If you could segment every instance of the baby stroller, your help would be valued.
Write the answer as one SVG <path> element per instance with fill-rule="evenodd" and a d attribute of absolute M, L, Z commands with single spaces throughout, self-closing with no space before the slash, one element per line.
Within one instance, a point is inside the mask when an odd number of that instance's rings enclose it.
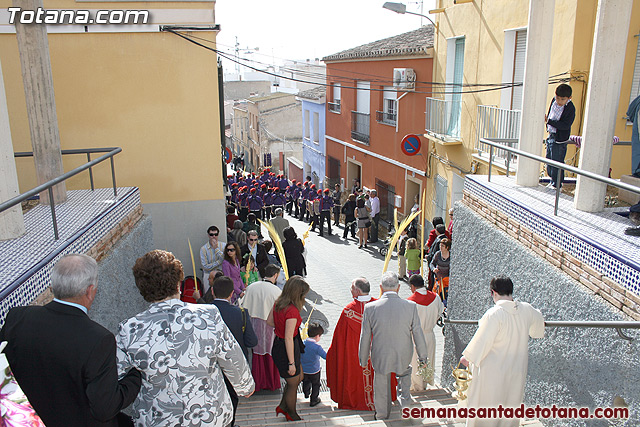
<path fill-rule="evenodd" d="M 379 253 L 383 256 L 386 256 L 389 250 L 389 247 L 391 243 L 393 235 L 395 234 L 395 230 L 393 226 L 390 226 L 389 231 L 388 229 L 387 237 L 382 241 L 382 245 L 379 249 Z"/>

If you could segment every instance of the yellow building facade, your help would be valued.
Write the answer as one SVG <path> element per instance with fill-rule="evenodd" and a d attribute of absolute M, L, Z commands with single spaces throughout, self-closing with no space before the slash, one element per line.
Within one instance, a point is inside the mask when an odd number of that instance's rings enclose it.
<path fill-rule="evenodd" d="M 430 132 L 429 127 L 435 127 L 427 117 L 426 130 L 433 151 L 444 161 L 434 162 L 434 173 L 450 182 L 459 178 L 463 173 L 449 164 L 458 165 L 472 173 L 486 174 L 488 170 L 488 154 L 477 142 L 480 135 L 489 127 L 500 128 L 498 137 L 513 138 L 513 129 L 518 129 L 519 119 L 515 121 L 521 107 L 521 88 L 498 88 L 501 83 L 522 82 L 529 8 L 529 0 L 454 2 L 454 0 L 437 0 L 435 12 L 437 27 L 434 64 L 434 81 L 440 83 L 462 82 L 464 86 L 461 94 L 456 95 L 456 86 L 435 86 L 433 98 L 447 104 L 450 109 L 459 101 L 460 109 L 459 123 L 439 132 Z M 554 20 L 549 29 L 553 34 L 549 75 L 554 81 L 548 85 L 547 98 L 551 102 L 556 87 L 562 78 L 572 78 L 566 82 L 572 86 L 576 115 L 571 134 L 581 136 L 584 117 L 597 7 L 597 0 L 556 0 Z M 614 145 L 611 164 L 611 178 L 617 178 L 630 172 L 631 140 L 631 126 L 624 117 L 632 95 L 632 82 L 639 54 L 638 41 L 640 30 L 640 3 L 634 2 L 626 48 L 623 80 L 619 92 L 610 95 L 620 99 L 614 133 L 623 143 Z M 579 155 L 574 146 L 569 146 L 565 162 L 577 165 Z M 447 200 L 452 204 L 459 196 L 449 184 Z M 504 165 L 495 167 L 494 172 L 504 173 Z M 541 140 L 539 154 L 544 156 L 544 147 Z M 466 86 L 479 84 L 496 86 Z M 437 105 L 430 108 L 437 113 Z M 489 114 L 494 114 L 489 124 Z M 499 116 L 501 121 L 496 125 Z"/>
<path fill-rule="evenodd" d="M 139 186 L 145 213 L 152 215 L 155 247 L 172 251 L 184 262 L 189 258 L 187 237 L 198 247 L 206 241 L 206 228 L 213 224 L 225 231 L 225 198 L 221 166 L 221 142 L 217 58 L 215 53 L 190 43 L 171 32 L 163 31 L 163 26 L 183 27 L 182 34 L 205 38 L 213 48 L 218 28 L 214 21 L 214 1 L 186 2 L 123 2 L 113 3 L 64 0 L 46 2 L 48 10 L 89 10 L 92 14 L 99 10 L 146 10 L 149 16 L 148 23 L 96 25 L 48 25 L 47 30 L 59 128 L 62 149 L 122 146 L 123 152 L 115 157 L 117 186 Z M 18 47 L 14 26 L 5 19 L 0 23 L 0 58 L 3 69 L 14 151 L 32 151 Z M 36 186 L 33 159 L 16 159 L 21 193 Z M 93 169 L 97 187 L 111 187 L 110 167 L 104 163 Z M 86 162 L 85 156 L 64 156 L 64 170 L 68 171 Z M 67 182 L 67 189 L 88 188 L 88 177 L 80 174 Z M 13 4 L 5 0 L 0 7 L 5 10 Z"/>

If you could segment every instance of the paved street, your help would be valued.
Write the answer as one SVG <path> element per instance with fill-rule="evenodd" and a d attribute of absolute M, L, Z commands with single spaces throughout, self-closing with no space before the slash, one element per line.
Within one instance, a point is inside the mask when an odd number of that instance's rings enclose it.
<path fill-rule="evenodd" d="M 320 342 L 324 349 L 328 349 L 332 339 L 333 330 L 343 309 L 352 299 L 350 291 L 351 280 L 359 276 L 365 276 L 371 283 L 371 295 L 377 298 L 380 294 L 379 286 L 384 262 L 383 258 L 378 251 L 384 236 L 380 236 L 381 240 L 375 244 L 369 244 L 368 248 L 358 249 L 357 239 L 353 239 L 349 236 L 348 240 L 341 239 L 344 230 L 342 226 L 338 229 L 332 227 L 333 235 L 328 237 L 325 229 L 324 237 L 320 237 L 317 232 L 310 232 L 306 242 L 308 279 L 311 289 L 307 297 L 306 311 L 302 313 L 303 322 L 307 318 L 311 307 L 316 307 L 312 314 L 312 319 L 317 319 L 324 325 L 328 323 L 329 327 Z M 436 327 L 436 381 L 439 382 L 443 339 L 440 327 Z M 296 231 L 300 238 L 307 229 L 309 224 L 298 220 L 285 213 L 285 217 Z M 407 298 L 410 294 L 409 285 L 401 281 L 400 297 Z M 397 272 L 398 266 L 397 258 L 394 254 L 387 270 Z M 326 371 L 323 365 L 322 374 L 326 379 Z"/>

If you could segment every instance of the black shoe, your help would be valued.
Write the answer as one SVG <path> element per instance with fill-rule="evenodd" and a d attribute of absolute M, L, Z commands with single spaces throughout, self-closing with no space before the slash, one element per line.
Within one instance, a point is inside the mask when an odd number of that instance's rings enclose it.
<path fill-rule="evenodd" d="M 367 248 L 368 247 L 366 243 L 364 244 L 364 248 Z"/>
<path fill-rule="evenodd" d="M 303 390 L 303 391 L 305 398 L 309 398 L 310 394 L 311 394 L 311 390 Z"/>
<path fill-rule="evenodd" d="M 640 178 L 640 172 L 635 172 L 635 173 L 631 175 L 636 178 Z"/>
<path fill-rule="evenodd" d="M 313 407 L 317 406 L 320 402 L 321 404 L 321 399 L 319 398 L 315 399 L 317 400 L 313 400 L 310 402 L 310 406 Z"/>
<path fill-rule="evenodd" d="M 625 234 L 627 235 L 634 236 L 640 236 L 640 226 L 635 226 L 637 227 L 630 227 L 625 230 Z"/>

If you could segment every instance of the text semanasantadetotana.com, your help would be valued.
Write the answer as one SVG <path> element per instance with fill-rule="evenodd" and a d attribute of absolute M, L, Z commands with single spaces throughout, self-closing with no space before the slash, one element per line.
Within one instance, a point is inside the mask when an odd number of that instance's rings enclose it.
<path fill-rule="evenodd" d="M 149 10 L 101 10 L 93 11 L 76 9 L 66 10 L 58 10 L 39 8 L 32 10 L 24 10 L 19 7 L 8 7 L 9 14 L 9 24 L 78 24 L 82 25 L 91 24 L 146 24 L 149 20 Z"/>
<path fill-rule="evenodd" d="M 516 418 L 520 419 L 529 418 L 547 419 L 551 418 L 566 419 L 608 419 L 629 418 L 629 409 L 623 407 L 607 408 L 603 408 L 599 407 L 592 411 L 590 408 L 584 407 L 579 408 L 573 407 L 558 407 L 554 405 L 550 407 L 541 407 L 539 404 L 534 407 L 527 407 L 523 404 L 518 407 L 504 407 L 501 405 L 497 407 L 463 408 L 451 407 L 431 408 L 402 408 L 402 418 L 424 418 L 459 419 L 476 418 L 480 419 L 493 418 Z"/>

